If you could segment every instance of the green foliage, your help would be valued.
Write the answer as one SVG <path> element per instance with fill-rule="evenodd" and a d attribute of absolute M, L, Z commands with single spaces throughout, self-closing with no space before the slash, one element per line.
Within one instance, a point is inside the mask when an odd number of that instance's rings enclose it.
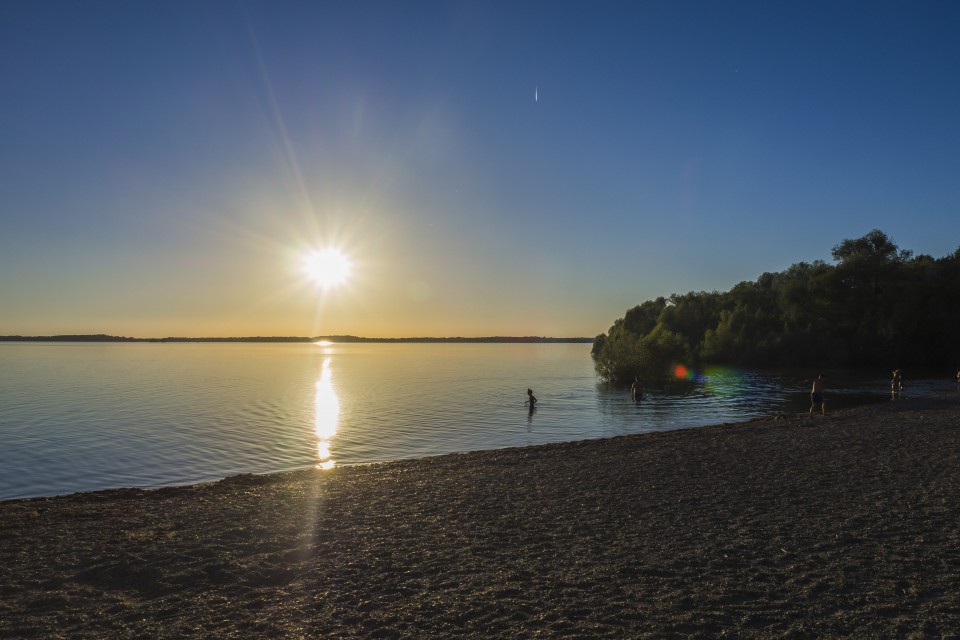
<path fill-rule="evenodd" d="M 680 335 L 667 329 L 659 323 L 646 335 L 639 335 L 627 330 L 621 325 L 612 327 L 609 335 L 600 334 L 595 341 L 592 351 L 596 370 L 601 377 L 606 380 L 628 383 L 636 376 L 647 383 L 661 383 L 670 379 L 673 365 L 690 362 L 690 352 L 686 340 Z"/>
<path fill-rule="evenodd" d="M 710 363 L 758 366 L 881 366 L 895 369 L 904 366 L 958 366 L 960 358 L 960 249 L 941 260 L 900 249 L 884 232 L 875 229 L 859 239 L 842 241 L 832 249 L 833 265 L 821 261 L 796 263 L 781 273 L 764 273 L 754 282 L 742 282 L 726 292 L 694 292 L 643 302 L 615 321 L 608 333 L 597 337 L 592 352 L 597 373 L 605 380 L 626 384 L 636 375 L 653 384 L 669 380 L 673 365 Z"/>

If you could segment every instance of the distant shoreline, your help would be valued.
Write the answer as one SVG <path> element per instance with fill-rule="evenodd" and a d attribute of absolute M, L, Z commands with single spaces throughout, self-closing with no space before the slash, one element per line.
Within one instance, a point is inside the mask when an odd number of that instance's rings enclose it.
<path fill-rule="evenodd" d="M 286 336 L 220 337 L 186 337 L 142 338 L 113 336 L 102 334 L 89 335 L 23 336 L 0 336 L 0 342 L 111 342 L 184 343 L 312 343 L 320 341 L 335 343 L 593 343 L 593 338 L 584 337 L 562 338 L 527 336 L 455 337 L 374 338 L 345 335 L 308 337 Z"/>

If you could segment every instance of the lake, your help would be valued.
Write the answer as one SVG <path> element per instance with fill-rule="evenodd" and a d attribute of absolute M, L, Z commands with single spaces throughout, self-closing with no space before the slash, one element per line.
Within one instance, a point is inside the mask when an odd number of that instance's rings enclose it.
<path fill-rule="evenodd" d="M 242 473 L 265 473 L 303 468 L 370 463 L 443 454 L 686 428 L 807 410 L 809 385 L 802 380 L 815 372 L 752 371 L 715 367 L 700 372 L 696 386 L 686 393 L 672 394 L 650 389 L 644 402 L 634 404 L 627 390 L 602 384 L 594 374 L 589 344 L 365 343 L 339 344 L 196 343 L 66 343 L 0 342 L 0 499 L 53 495 L 115 487 L 156 487 L 208 481 Z M 888 372 L 829 374 L 828 410 L 888 399 Z M 951 388 L 949 377 L 911 380 L 908 371 L 905 395 Z M 524 404 L 529 386 L 541 402 L 531 414 Z"/>

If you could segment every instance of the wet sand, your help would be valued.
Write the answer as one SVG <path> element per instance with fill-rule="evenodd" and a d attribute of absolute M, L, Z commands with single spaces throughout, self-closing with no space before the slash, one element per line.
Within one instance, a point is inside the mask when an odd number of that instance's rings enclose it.
<path fill-rule="evenodd" d="M 945 395 L 892 402 L 813 418 L 774 420 L 580 442 L 455 455 L 377 465 L 232 478 L 198 486 L 152 490 L 116 490 L 0 503 L 0 638 L 775 638 L 784 637 L 923 638 L 960 637 L 960 395 Z"/>

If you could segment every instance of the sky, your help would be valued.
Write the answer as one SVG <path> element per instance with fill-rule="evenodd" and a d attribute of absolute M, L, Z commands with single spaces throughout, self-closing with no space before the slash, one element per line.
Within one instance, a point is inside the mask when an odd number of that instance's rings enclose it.
<path fill-rule="evenodd" d="M 942 258 L 960 248 L 960 5 L 951 1 L 699 2 L 365 1 L 3 0 L 0 14 L 0 335 L 106 334 L 141 337 L 196 336 L 596 336 L 642 301 L 692 291 L 720 291 L 802 261 L 826 260 L 835 245 L 880 228 L 902 249 Z M 304 256 L 323 247 L 339 250 L 351 263 L 349 277 L 337 287 L 319 287 L 303 270 Z"/>

